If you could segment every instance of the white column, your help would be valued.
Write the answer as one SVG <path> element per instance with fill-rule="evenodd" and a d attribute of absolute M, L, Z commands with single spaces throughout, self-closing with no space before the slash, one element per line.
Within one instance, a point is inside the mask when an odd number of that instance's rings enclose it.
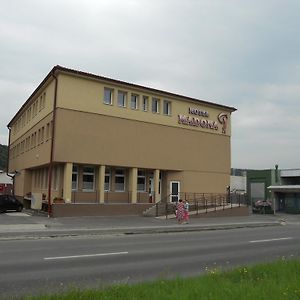
<path fill-rule="evenodd" d="M 73 163 L 66 163 L 64 167 L 64 175 L 63 192 L 63 197 L 66 203 L 67 202 L 71 202 L 72 192 L 72 177 Z"/>
<path fill-rule="evenodd" d="M 98 170 L 99 172 L 99 176 L 97 186 L 98 191 L 99 189 L 99 203 L 104 203 L 104 199 L 105 195 L 104 190 L 105 192 L 105 167 L 104 165 L 100 165 Z"/>
<path fill-rule="evenodd" d="M 159 180 L 160 170 L 156 169 L 154 172 L 154 191 L 155 199 L 155 203 L 159 202 L 161 199 L 159 191 Z"/>
<path fill-rule="evenodd" d="M 137 203 L 137 179 L 138 169 L 136 168 L 131 168 L 129 174 L 129 190 L 131 193 L 131 203 Z"/>

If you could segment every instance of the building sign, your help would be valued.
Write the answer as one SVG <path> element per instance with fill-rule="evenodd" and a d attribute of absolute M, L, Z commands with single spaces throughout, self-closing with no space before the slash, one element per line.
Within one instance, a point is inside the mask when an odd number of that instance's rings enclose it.
<path fill-rule="evenodd" d="M 205 111 L 194 108 L 189 107 L 189 114 L 197 115 L 199 116 L 208 117 L 209 115 L 207 111 Z"/>
<path fill-rule="evenodd" d="M 228 115 L 227 113 L 220 113 L 218 116 L 216 121 L 207 119 L 209 117 L 209 113 L 207 111 L 201 110 L 194 108 L 189 107 L 188 111 L 189 115 L 185 115 L 181 114 L 178 115 L 178 123 L 180 124 L 197 127 L 205 128 L 213 130 L 218 130 L 220 123 L 222 126 L 222 134 L 226 134 Z"/>
<path fill-rule="evenodd" d="M 226 134 L 227 127 L 228 115 L 229 114 L 224 113 L 220 113 L 218 116 L 218 120 L 222 125 L 222 133 L 225 134 Z"/>

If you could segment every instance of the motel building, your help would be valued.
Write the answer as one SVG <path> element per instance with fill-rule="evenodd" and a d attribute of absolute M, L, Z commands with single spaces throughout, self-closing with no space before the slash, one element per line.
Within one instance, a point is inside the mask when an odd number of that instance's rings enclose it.
<path fill-rule="evenodd" d="M 145 209 L 159 202 L 175 202 L 186 193 L 195 194 L 199 193 L 224 194 L 230 183 L 231 153 L 231 114 L 235 108 L 104 77 L 59 66 L 55 66 L 20 108 L 9 123 L 9 172 L 15 174 L 14 183 L 14 194 L 26 204 L 36 209 L 48 208 L 49 214 L 56 216 L 84 215 L 141 214 Z"/>

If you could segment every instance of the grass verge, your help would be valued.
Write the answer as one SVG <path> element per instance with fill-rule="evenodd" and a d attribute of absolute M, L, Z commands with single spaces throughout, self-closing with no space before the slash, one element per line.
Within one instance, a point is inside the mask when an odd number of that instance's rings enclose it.
<path fill-rule="evenodd" d="M 23 298 L 27 300 L 52 300 L 56 299 L 65 300 L 101 300 L 117 300 L 121 299 L 140 300 L 158 300 L 176 299 L 180 300 L 191 299 L 197 299 L 213 300 L 220 299 L 224 300 L 259 299 L 273 300 L 292 299 L 300 299 L 300 260 L 282 260 L 268 264 L 264 264 L 248 267 L 242 267 L 226 272 L 219 271 L 218 269 L 207 269 L 207 275 L 187 279 L 179 278 L 172 280 L 158 280 L 154 282 L 134 285 L 122 285 L 114 286 L 101 290 L 73 290 L 63 294 L 29 297 Z"/>

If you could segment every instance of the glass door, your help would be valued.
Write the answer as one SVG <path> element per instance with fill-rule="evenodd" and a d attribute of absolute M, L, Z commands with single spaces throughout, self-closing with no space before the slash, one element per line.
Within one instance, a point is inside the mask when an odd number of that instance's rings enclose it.
<path fill-rule="evenodd" d="M 171 181 L 170 184 L 170 202 L 178 202 L 178 201 L 180 197 L 180 182 L 178 181 Z"/>

